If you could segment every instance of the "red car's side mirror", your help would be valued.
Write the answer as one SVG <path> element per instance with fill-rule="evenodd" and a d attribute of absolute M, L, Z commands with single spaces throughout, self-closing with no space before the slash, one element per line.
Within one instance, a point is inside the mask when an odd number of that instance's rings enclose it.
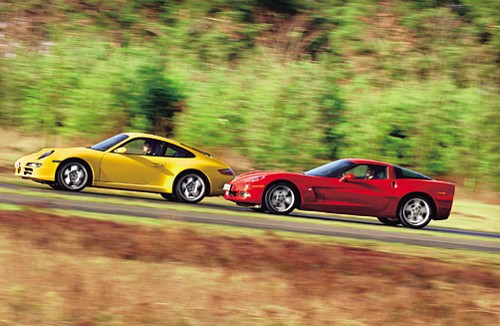
<path fill-rule="evenodd" d="M 341 177 L 339 181 L 342 182 L 347 182 L 355 178 L 355 175 L 353 174 L 346 174 L 348 175 L 344 175 L 342 178 Z"/>

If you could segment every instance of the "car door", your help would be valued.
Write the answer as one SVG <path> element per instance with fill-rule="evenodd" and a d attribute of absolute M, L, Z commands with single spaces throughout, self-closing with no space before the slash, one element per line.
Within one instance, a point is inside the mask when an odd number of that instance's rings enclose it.
<path fill-rule="evenodd" d="M 366 164 L 360 164 L 344 172 L 343 175 L 353 174 L 355 178 L 349 179 L 331 179 L 332 187 L 326 188 L 325 199 L 325 204 L 329 205 L 333 211 L 350 214 L 373 215 L 384 210 L 391 201 L 393 194 L 393 183 L 388 177 L 388 167 L 384 165 Z M 368 176 L 369 171 L 375 171 L 374 175 Z"/>
<path fill-rule="evenodd" d="M 166 159 L 163 155 L 166 149 L 166 143 L 157 140 L 145 138 L 135 138 L 126 143 L 119 148 L 105 154 L 101 161 L 100 181 L 114 183 L 129 184 L 152 185 L 159 178 L 164 168 Z M 146 150 L 148 144 L 154 148 L 149 151 Z"/>

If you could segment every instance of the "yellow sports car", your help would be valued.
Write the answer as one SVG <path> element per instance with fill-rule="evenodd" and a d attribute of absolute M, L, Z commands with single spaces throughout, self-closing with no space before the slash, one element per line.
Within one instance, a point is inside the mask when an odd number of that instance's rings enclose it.
<path fill-rule="evenodd" d="M 53 188 L 71 191 L 80 191 L 88 186 L 133 190 L 159 193 L 167 200 L 195 203 L 200 201 L 206 196 L 215 196 L 224 194 L 223 185 L 235 177 L 232 169 L 225 163 L 213 157 L 209 154 L 167 138 L 147 134 L 135 133 L 123 133 L 112 137 L 88 148 L 46 148 L 36 153 L 21 158 L 15 164 L 15 175 L 24 178 L 47 184 Z"/>

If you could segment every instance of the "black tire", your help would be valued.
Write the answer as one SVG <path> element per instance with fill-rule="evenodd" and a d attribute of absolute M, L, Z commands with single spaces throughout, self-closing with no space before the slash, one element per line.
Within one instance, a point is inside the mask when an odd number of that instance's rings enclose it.
<path fill-rule="evenodd" d="M 83 190 L 90 182 L 91 178 L 91 174 L 89 170 L 86 165 L 79 161 L 70 161 L 62 164 L 58 170 L 56 178 L 57 179 L 57 183 L 61 189 L 61 190 L 77 192 Z"/>
<path fill-rule="evenodd" d="M 386 218 L 377 217 L 379 221 L 386 225 L 391 226 L 396 226 L 401 224 L 401 221 L 399 219 L 395 218 L 394 219 Z"/>
<path fill-rule="evenodd" d="M 428 225 L 432 218 L 433 214 L 433 207 L 434 207 L 427 197 L 420 195 L 415 195 L 404 199 L 400 204 L 398 208 L 398 217 L 402 224 L 407 227 L 411 228 L 420 229 Z"/>
<path fill-rule="evenodd" d="M 161 193 L 161 196 L 165 199 L 169 201 L 176 202 L 180 201 L 179 200 L 175 195 L 168 193 Z"/>
<path fill-rule="evenodd" d="M 278 183 L 271 184 L 266 190 L 263 197 L 263 203 L 262 207 L 266 210 L 273 214 L 286 215 L 290 213 L 296 208 L 298 201 L 299 196 L 295 187 L 289 183 L 285 182 L 276 182 Z"/>
<path fill-rule="evenodd" d="M 56 190 L 62 190 L 61 186 L 57 183 L 55 182 L 51 182 L 47 184 L 53 189 Z"/>
<path fill-rule="evenodd" d="M 197 203 L 205 197 L 209 190 L 209 186 L 208 182 L 204 176 L 200 173 L 196 172 L 189 172 L 179 176 L 175 183 L 174 190 L 174 195 L 180 202 L 191 203 Z"/>

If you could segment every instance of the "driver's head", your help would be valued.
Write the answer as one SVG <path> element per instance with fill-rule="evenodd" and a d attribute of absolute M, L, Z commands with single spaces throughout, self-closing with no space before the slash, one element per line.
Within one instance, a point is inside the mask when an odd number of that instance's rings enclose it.
<path fill-rule="evenodd" d="M 153 145 L 151 141 L 146 140 L 143 145 L 143 148 L 144 154 L 152 154 L 153 150 Z"/>
<path fill-rule="evenodd" d="M 366 172 L 366 179 L 370 179 L 374 178 L 375 174 L 375 171 L 369 166 L 368 165 Z"/>

